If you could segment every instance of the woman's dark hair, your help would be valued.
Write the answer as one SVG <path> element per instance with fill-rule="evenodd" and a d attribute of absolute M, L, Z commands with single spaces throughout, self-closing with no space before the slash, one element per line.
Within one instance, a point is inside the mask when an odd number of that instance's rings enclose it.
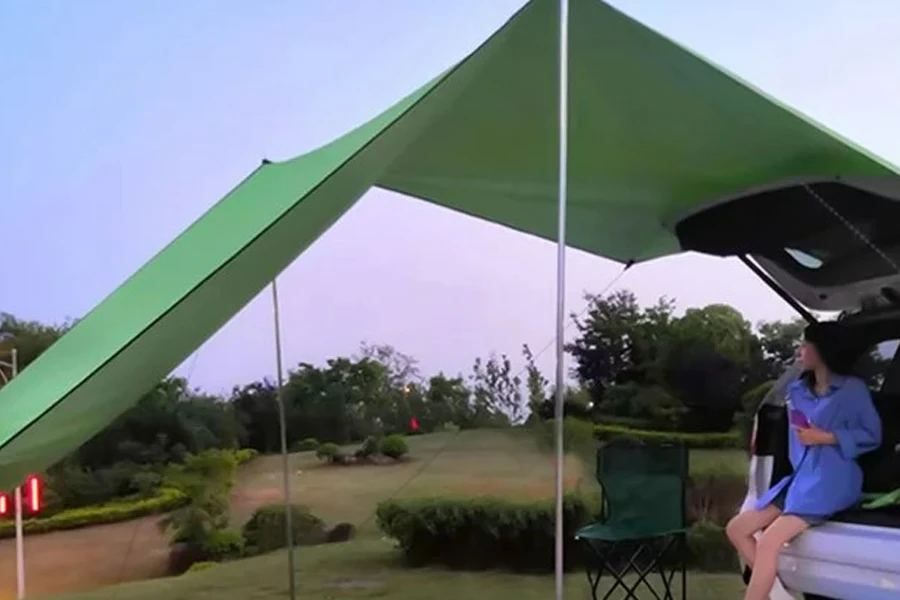
<path fill-rule="evenodd" d="M 848 328 L 839 322 L 816 322 L 807 326 L 804 331 L 804 341 L 813 345 L 828 370 L 837 375 L 852 375 L 856 364 L 865 350 L 865 343 Z M 814 385 L 814 375 L 808 371 L 802 374 L 801 378 L 809 385 Z"/>

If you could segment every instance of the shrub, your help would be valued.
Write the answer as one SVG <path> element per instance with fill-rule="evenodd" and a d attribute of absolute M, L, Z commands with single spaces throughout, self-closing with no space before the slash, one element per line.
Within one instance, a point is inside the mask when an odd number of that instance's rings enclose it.
<path fill-rule="evenodd" d="M 223 529 L 212 532 L 202 546 L 203 553 L 210 561 L 220 561 L 239 558 L 243 553 L 245 542 L 244 538 L 241 532 L 230 529 Z"/>
<path fill-rule="evenodd" d="M 408 444 L 402 435 L 396 434 L 385 437 L 381 440 L 379 449 L 381 454 L 393 459 L 398 460 L 409 452 Z"/>
<path fill-rule="evenodd" d="M 285 506 L 280 504 L 274 504 L 261 507 L 256 510 L 248 522 L 244 525 L 243 532 L 245 543 L 245 551 L 249 556 L 273 551 L 287 546 L 285 520 Z M 326 531 L 323 521 L 312 514 L 307 507 L 292 504 L 291 509 L 292 531 L 295 545 L 309 545 L 321 543 L 326 540 Z"/>
<path fill-rule="evenodd" d="M 162 483 L 162 473 L 157 470 L 146 469 L 137 472 L 131 477 L 130 486 L 139 497 L 149 498 L 155 495 Z"/>
<path fill-rule="evenodd" d="M 518 571 L 539 572 L 552 571 L 554 564 L 554 533 L 555 511 L 553 501 L 519 502 L 499 498 L 478 497 L 465 499 L 444 498 L 382 501 L 376 511 L 378 525 L 384 533 L 397 541 L 408 563 L 413 566 L 440 564 L 454 568 L 484 569 L 501 567 Z M 570 560 L 569 567 L 577 566 L 581 553 L 574 539 L 575 532 L 596 514 L 596 504 L 582 496 L 570 495 L 565 499 L 564 536 L 567 545 L 565 556 Z"/>
<path fill-rule="evenodd" d="M 460 430 L 460 426 L 453 422 L 446 422 L 441 425 L 441 431 L 448 433 L 458 433 Z"/>
<path fill-rule="evenodd" d="M 719 472 L 712 471 L 701 475 L 692 475 L 688 483 L 687 496 L 687 510 L 689 522 L 711 523 L 723 527 L 727 524 L 728 520 L 736 514 L 746 494 L 747 486 L 746 477 L 725 471 Z"/>
<path fill-rule="evenodd" d="M 293 452 L 310 452 L 318 450 L 320 443 L 316 438 L 306 438 L 295 443 L 292 448 Z"/>
<path fill-rule="evenodd" d="M 366 438 L 360 448 L 355 453 L 355 457 L 363 459 L 369 459 L 378 453 L 380 444 L 378 439 L 372 436 Z"/>
<path fill-rule="evenodd" d="M 317 448 L 316 453 L 316 457 L 319 459 L 329 463 L 344 463 L 345 457 L 339 446 L 333 443 L 324 443 Z"/>
<path fill-rule="evenodd" d="M 595 424 L 579 418 L 569 417 L 564 419 L 564 436 L 563 440 L 565 452 L 578 454 L 595 453 L 597 445 L 595 437 Z M 533 424 L 533 430 L 537 436 L 540 447 L 547 451 L 554 451 L 556 442 L 556 421 L 552 419 L 539 421 Z"/>
<path fill-rule="evenodd" d="M 235 461 L 238 465 L 242 465 L 252 460 L 257 457 L 259 453 L 256 449 L 252 448 L 242 448 L 234 451 L 234 455 Z"/>
<path fill-rule="evenodd" d="M 193 573 L 207 570 L 216 566 L 217 566 L 217 563 L 213 561 L 199 561 L 191 565 L 184 574 Z"/>
<path fill-rule="evenodd" d="M 236 457 L 233 451 L 223 450 L 207 450 L 199 454 L 186 456 L 183 464 L 169 465 L 164 479 L 167 485 L 179 490 L 187 496 L 188 502 L 182 507 L 165 516 L 160 523 L 161 528 L 170 532 L 171 543 L 185 543 L 202 549 L 217 531 L 225 528 L 228 523 L 229 494 L 234 482 L 234 475 L 237 465 Z"/>
<path fill-rule="evenodd" d="M 748 391 L 742 397 L 741 403 L 743 413 L 755 414 L 757 410 L 760 406 L 763 400 L 772 388 L 775 382 L 771 380 L 762 383 Z"/>
<path fill-rule="evenodd" d="M 605 390 L 602 401 L 597 405 L 596 412 L 605 416 L 604 421 L 610 418 L 630 420 L 634 423 L 643 423 L 655 430 L 670 430 L 677 427 L 685 411 L 683 404 L 663 387 L 659 386 L 646 386 L 631 382 L 611 386 Z"/>
<path fill-rule="evenodd" d="M 349 541 L 356 536 L 356 526 L 350 523 L 343 522 L 336 525 L 330 530 L 327 532 L 326 543 L 336 543 Z"/>
<path fill-rule="evenodd" d="M 77 508 L 63 511 L 47 518 L 26 519 L 23 524 L 23 529 L 26 534 L 36 534 L 54 531 L 75 529 L 90 526 L 120 522 L 154 514 L 164 513 L 182 507 L 188 500 L 187 496 L 178 490 L 163 488 L 154 497 L 129 501 L 115 501 L 101 506 Z M 14 521 L 3 519 L 0 523 L 0 538 L 6 538 L 15 536 Z"/>
<path fill-rule="evenodd" d="M 118 497 L 128 495 L 134 491 L 131 486 L 133 476 L 142 469 L 131 463 L 120 462 L 105 468 L 92 470 L 76 465 L 65 463 L 51 470 L 47 486 L 56 492 L 62 507 L 75 508 L 100 505 Z"/>
<path fill-rule="evenodd" d="M 690 433 L 633 429 L 619 426 L 601 424 L 594 427 L 594 434 L 597 439 L 604 441 L 619 440 L 623 438 L 641 442 L 645 444 L 664 444 L 668 443 L 683 444 L 690 448 L 699 448 L 716 449 L 735 448 L 740 445 L 740 432 L 736 430 L 722 433 Z"/>
<path fill-rule="evenodd" d="M 688 555 L 687 559 L 689 567 L 701 571 L 718 572 L 722 571 L 736 573 L 739 569 L 737 554 L 727 538 L 723 527 L 706 521 L 700 521 L 692 526 L 687 535 Z"/>

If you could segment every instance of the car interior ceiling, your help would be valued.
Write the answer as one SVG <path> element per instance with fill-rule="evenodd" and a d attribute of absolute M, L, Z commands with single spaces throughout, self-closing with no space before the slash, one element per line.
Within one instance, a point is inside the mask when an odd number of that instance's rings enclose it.
<path fill-rule="evenodd" d="M 875 246 L 893 254 L 900 245 L 900 230 L 894 225 L 900 218 L 900 202 L 840 182 L 821 182 L 807 185 L 793 185 L 752 194 L 713 206 L 683 219 L 676 224 L 675 231 L 682 248 L 719 256 L 749 255 L 765 257 L 802 282 L 816 287 L 837 286 L 855 281 L 892 275 L 896 270 L 867 246 L 860 243 L 858 234 L 862 234 Z M 809 190 L 827 201 L 832 210 L 823 206 Z M 840 214 L 843 220 L 835 218 L 835 213 Z"/>

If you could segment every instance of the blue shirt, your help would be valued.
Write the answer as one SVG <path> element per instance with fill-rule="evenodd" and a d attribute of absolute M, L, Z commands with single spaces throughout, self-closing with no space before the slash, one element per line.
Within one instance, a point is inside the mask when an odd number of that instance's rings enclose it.
<path fill-rule="evenodd" d="M 784 513 L 822 518 L 826 518 L 859 502 L 862 495 L 862 472 L 855 459 L 862 454 L 875 449 L 880 445 L 882 432 L 880 417 L 874 407 L 867 385 L 860 378 L 832 376 L 827 393 L 818 397 L 807 384 L 800 380 L 793 381 L 787 388 L 788 409 L 802 411 L 812 425 L 834 434 L 837 440 L 835 445 L 803 446 L 794 427 L 789 427 L 789 454 L 794 473 L 778 482 L 757 503 L 757 510 L 764 508 L 786 489 Z"/>

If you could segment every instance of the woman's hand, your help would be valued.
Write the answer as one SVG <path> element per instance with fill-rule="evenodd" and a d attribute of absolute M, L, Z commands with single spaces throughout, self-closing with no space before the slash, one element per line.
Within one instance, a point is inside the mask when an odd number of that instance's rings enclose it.
<path fill-rule="evenodd" d="M 796 429 L 799 440 L 804 446 L 827 445 L 833 445 L 837 443 L 836 436 L 832 433 L 811 425 L 806 428 L 798 428 Z"/>

